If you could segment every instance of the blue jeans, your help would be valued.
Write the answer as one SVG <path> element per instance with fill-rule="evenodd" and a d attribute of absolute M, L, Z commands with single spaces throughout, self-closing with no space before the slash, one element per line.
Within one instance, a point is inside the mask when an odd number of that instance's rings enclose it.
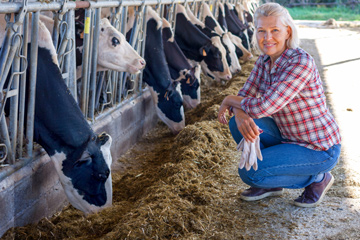
<path fill-rule="evenodd" d="M 341 144 L 335 145 L 326 151 L 319 151 L 313 150 L 294 144 L 282 143 L 288 141 L 283 139 L 277 126 L 272 118 L 267 117 L 254 120 L 258 127 L 264 131 L 260 136 L 260 144 L 263 161 L 258 161 L 258 171 L 252 169 L 247 172 L 245 168 L 237 170 L 243 182 L 253 187 L 262 188 L 274 188 L 278 187 L 295 189 L 298 188 L 303 188 L 311 184 L 315 179 L 318 174 L 328 172 L 336 165 L 340 154 Z M 237 127 L 234 116 L 229 123 L 229 128 L 234 139 L 238 144 L 243 138 Z"/>

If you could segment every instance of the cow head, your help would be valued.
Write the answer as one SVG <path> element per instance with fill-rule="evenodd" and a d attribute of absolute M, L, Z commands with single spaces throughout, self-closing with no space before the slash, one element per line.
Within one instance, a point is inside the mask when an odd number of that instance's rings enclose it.
<path fill-rule="evenodd" d="M 171 131 L 175 134 L 179 133 L 185 126 L 185 118 L 184 111 L 182 94 L 180 88 L 180 84 L 177 82 L 171 82 L 169 86 L 165 89 L 161 89 L 157 87 L 156 88 L 149 86 L 151 91 L 153 100 L 154 101 L 158 117 L 169 127 Z"/>
<path fill-rule="evenodd" d="M 131 46 L 126 40 L 123 34 L 116 30 L 110 23 L 108 19 L 105 18 L 100 21 L 99 49 L 98 54 L 98 67 L 97 71 L 105 70 L 109 69 L 117 71 L 125 72 L 129 72 L 133 74 L 138 73 L 145 67 L 145 61 Z"/>
<path fill-rule="evenodd" d="M 82 148 L 78 148 L 66 153 L 62 152 L 60 153 L 56 152 L 51 157 L 54 163 L 66 195 L 70 203 L 76 208 L 82 211 L 86 214 L 94 213 L 102 209 L 102 208 L 111 206 L 112 200 L 112 188 L 111 167 L 112 159 L 110 151 L 110 148 L 112 140 L 109 134 L 103 133 L 97 136 L 93 135 L 86 144 Z"/>
<path fill-rule="evenodd" d="M 204 48 L 200 49 L 201 52 L 202 50 L 204 55 L 204 59 L 201 63 L 202 68 L 205 73 L 213 78 L 218 81 L 220 81 L 220 79 L 229 80 L 233 77 L 230 71 L 229 66 L 226 59 L 226 51 L 223 45 L 222 45 L 220 37 L 216 36 L 218 37 L 212 37 L 211 39 L 211 43 L 210 48 L 207 44 Z"/>
<path fill-rule="evenodd" d="M 247 61 L 251 59 L 253 56 L 250 51 L 249 51 L 243 46 L 241 38 L 235 35 L 234 35 L 230 32 L 228 32 L 228 34 L 231 40 L 236 47 L 236 52 L 238 57 L 243 60 Z"/>
<path fill-rule="evenodd" d="M 186 109 L 192 109 L 194 108 L 199 104 L 201 100 L 200 95 L 200 75 L 201 69 L 200 65 L 196 65 L 196 66 L 192 68 L 184 74 L 184 79 L 181 80 L 181 90 L 183 98 L 183 103 Z"/>

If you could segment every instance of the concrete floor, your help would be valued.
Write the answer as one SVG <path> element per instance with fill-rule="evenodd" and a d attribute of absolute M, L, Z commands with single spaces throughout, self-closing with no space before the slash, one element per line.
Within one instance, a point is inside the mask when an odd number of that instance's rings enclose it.
<path fill-rule="evenodd" d="M 302 40 L 301 46 L 314 57 L 320 72 L 324 84 L 329 106 L 337 121 L 340 127 L 342 139 L 342 151 L 339 163 L 332 172 L 335 177 L 335 183 L 327 195 L 322 206 L 313 210 L 299 210 L 307 215 L 298 217 L 303 220 L 303 226 L 287 236 L 292 239 L 360 239 L 360 151 L 357 151 L 358 145 L 356 136 L 360 136 L 360 128 L 356 126 L 360 119 L 360 95 L 359 91 L 360 87 L 360 27 L 346 28 L 332 28 L 321 26 L 322 22 L 306 21 L 298 21 L 299 30 L 299 34 Z"/>

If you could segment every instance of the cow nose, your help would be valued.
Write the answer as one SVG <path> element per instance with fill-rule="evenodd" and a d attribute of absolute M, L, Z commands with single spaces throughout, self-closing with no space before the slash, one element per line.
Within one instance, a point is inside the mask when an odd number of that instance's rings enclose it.
<path fill-rule="evenodd" d="M 145 66 L 146 63 L 145 60 L 140 60 L 140 64 L 143 66 Z"/>
<path fill-rule="evenodd" d="M 226 79 L 229 80 L 230 80 L 232 76 L 230 75 L 226 75 Z"/>
<path fill-rule="evenodd" d="M 106 181 L 110 173 L 110 171 L 106 171 L 105 173 L 95 173 L 93 174 L 95 178 L 101 181 Z"/>

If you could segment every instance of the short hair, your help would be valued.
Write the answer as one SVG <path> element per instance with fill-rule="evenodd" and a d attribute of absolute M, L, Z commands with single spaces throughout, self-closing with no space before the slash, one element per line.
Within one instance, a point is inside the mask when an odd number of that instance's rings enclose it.
<path fill-rule="evenodd" d="M 291 33 L 289 38 L 286 42 L 287 47 L 295 49 L 295 48 L 299 47 L 299 43 L 300 41 L 298 35 L 298 31 L 293 19 L 286 8 L 277 3 L 269 2 L 271 3 L 266 3 L 258 7 L 254 14 L 254 18 L 255 32 L 257 27 L 258 18 L 261 17 L 265 16 L 266 17 L 271 16 L 280 17 L 281 22 L 286 26 L 289 26 L 291 29 Z M 252 40 L 253 46 L 255 46 L 261 53 L 261 51 L 258 45 L 256 37 L 256 34 L 254 34 Z"/>

